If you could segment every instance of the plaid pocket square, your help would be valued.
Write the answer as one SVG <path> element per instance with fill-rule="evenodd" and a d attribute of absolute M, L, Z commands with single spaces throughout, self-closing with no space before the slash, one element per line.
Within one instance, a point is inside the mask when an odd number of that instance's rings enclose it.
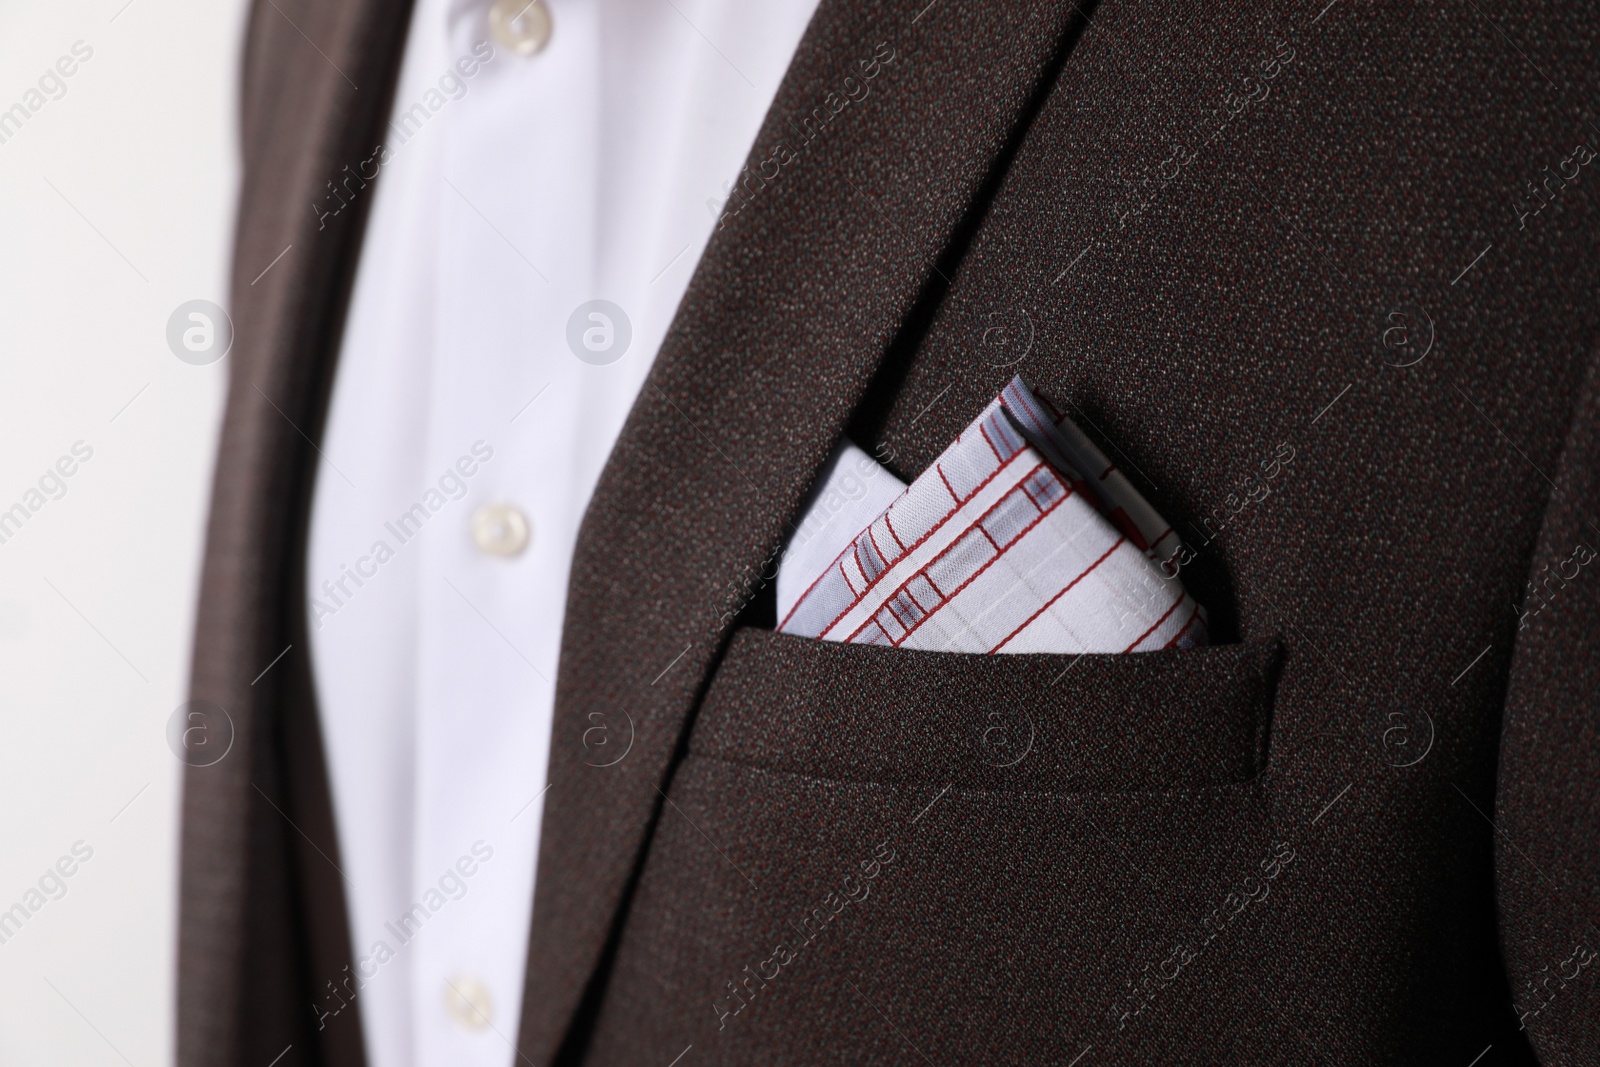
<path fill-rule="evenodd" d="M 779 631 L 825 640 L 972 653 L 1119 653 L 1202 646 L 1207 640 L 1205 611 L 1180 585 L 1172 561 L 1182 546 L 1176 534 L 1070 419 L 1046 406 L 1018 376 L 918 478 L 906 489 L 856 447 L 844 441 L 831 459 L 798 527 L 806 538 L 787 547 L 778 580 Z M 862 527 L 861 501 L 877 502 L 893 500 Z M 846 480 L 867 484 L 880 475 L 871 492 L 850 492 Z"/>

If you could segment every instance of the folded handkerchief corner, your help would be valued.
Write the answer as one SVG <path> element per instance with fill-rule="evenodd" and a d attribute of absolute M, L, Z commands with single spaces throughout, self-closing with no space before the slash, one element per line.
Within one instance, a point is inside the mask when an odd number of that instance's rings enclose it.
<path fill-rule="evenodd" d="M 968 653 L 1119 653 L 1194 647 L 1207 643 L 1205 611 L 1188 595 L 1167 563 L 1182 546 L 1175 532 L 1070 419 L 1044 404 L 1018 375 L 908 488 L 853 445 L 843 441 L 822 473 L 779 568 L 778 630 L 825 640 Z"/>

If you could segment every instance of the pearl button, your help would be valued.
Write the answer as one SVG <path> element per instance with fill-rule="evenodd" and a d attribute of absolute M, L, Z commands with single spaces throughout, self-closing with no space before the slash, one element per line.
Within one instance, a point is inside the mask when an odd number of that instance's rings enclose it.
<path fill-rule="evenodd" d="M 519 509 L 507 504 L 486 504 L 476 509 L 471 516 L 471 530 L 473 541 L 480 550 L 491 555 L 511 558 L 522 552 L 530 541 L 531 527 L 527 518 Z"/>
<path fill-rule="evenodd" d="M 497 42 L 525 58 L 540 52 L 548 43 L 553 29 L 551 16 L 543 0 L 494 0 L 489 11 L 490 30 Z"/>
<path fill-rule="evenodd" d="M 446 1007 L 455 1023 L 471 1029 L 481 1029 L 490 1025 L 492 1020 L 493 1004 L 487 985 L 469 976 L 458 975 L 445 981 L 443 992 Z"/>

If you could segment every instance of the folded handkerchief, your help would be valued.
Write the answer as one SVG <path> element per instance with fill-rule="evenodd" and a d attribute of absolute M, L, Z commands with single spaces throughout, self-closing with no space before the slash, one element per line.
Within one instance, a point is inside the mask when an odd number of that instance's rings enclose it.
<path fill-rule="evenodd" d="M 886 499 L 901 484 L 857 448 L 844 442 L 832 457 L 797 529 L 806 539 L 788 547 L 778 577 L 779 631 L 835 641 L 974 653 L 1134 652 L 1205 644 L 1206 613 L 1183 589 L 1173 564 L 1181 540 L 1126 479 L 1069 419 L 1042 403 L 1018 376 L 927 470 L 862 528 L 861 501 Z M 873 489 L 851 492 L 849 481 Z"/>

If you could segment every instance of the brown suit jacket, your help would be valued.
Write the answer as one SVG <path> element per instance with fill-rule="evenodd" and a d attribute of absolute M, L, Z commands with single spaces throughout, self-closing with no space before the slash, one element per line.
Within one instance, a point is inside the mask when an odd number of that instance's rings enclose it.
<path fill-rule="evenodd" d="M 1600 834 L 1600 653 L 1600 371 L 1595 368 L 1600 270 L 1600 20 L 1580 6 L 1340 2 L 1204 5 L 1173 1 L 822 0 L 587 512 L 572 573 L 521 1028 L 499 1024 L 523 1063 L 1510 1063 L 1600 1064 Z M 204 573 L 192 693 L 227 708 L 237 739 L 221 763 L 188 771 L 183 820 L 178 1042 L 183 1065 L 360 1064 L 359 1011 L 303 637 L 302 552 L 318 440 L 369 192 L 326 221 L 313 206 L 380 142 L 406 22 L 405 4 L 371 0 L 274 0 L 254 8 L 245 55 L 243 181 L 233 295 L 237 337 Z M 1019 370 L 1101 441 L 1190 542 L 1184 580 L 1216 620 L 1215 648 L 1135 656 L 966 656 L 814 643 L 771 633 L 771 565 L 821 460 L 844 432 L 910 478 Z M 348 1010 L 320 1014 L 342 985 Z"/>

